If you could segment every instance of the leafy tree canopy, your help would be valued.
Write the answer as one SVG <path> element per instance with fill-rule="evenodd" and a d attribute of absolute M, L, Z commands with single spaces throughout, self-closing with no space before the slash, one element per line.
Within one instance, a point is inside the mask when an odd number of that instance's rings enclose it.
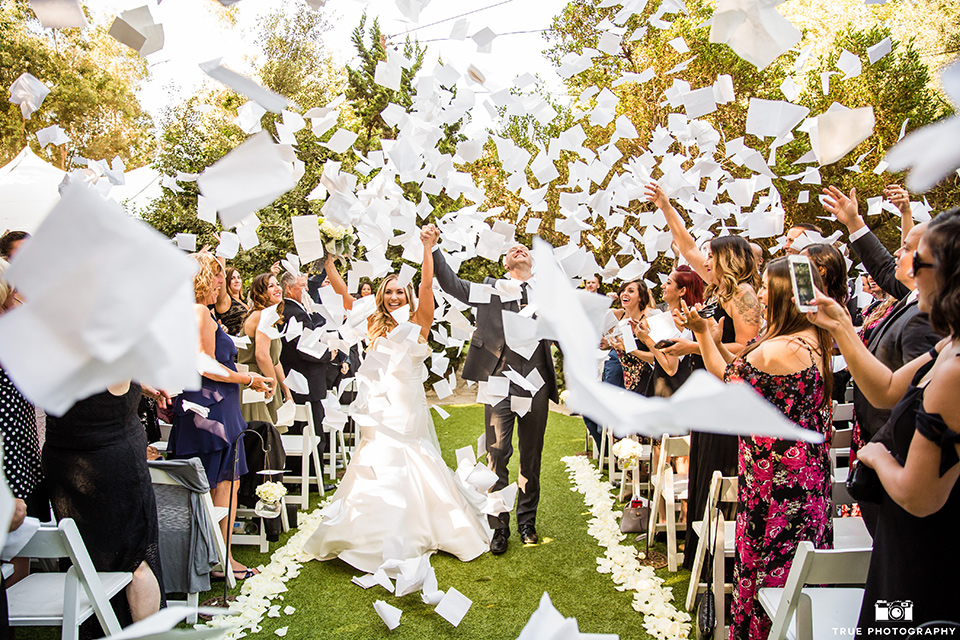
<path fill-rule="evenodd" d="M 5 100 L 0 105 L 0 163 L 6 163 L 28 144 L 39 155 L 64 170 L 84 164 L 83 158 L 109 161 L 119 155 L 129 169 L 147 164 L 155 148 L 151 133 L 152 119 L 139 103 L 135 94 L 136 88 L 148 75 L 147 62 L 110 36 L 102 25 L 84 29 L 44 30 L 25 0 L 0 4 L 0 86 L 7 88 L 23 73 L 28 72 L 52 88 L 38 111 L 25 121 L 18 106 Z M 55 124 L 63 128 L 71 142 L 57 147 L 49 145 L 41 151 L 35 133 L 40 129 Z"/>

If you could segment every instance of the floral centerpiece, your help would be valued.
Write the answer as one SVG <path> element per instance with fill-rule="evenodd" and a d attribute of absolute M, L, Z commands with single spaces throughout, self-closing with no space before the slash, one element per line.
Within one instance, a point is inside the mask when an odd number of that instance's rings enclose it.
<path fill-rule="evenodd" d="M 612 451 L 619 461 L 622 468 L 630 469 L 636 466 L 643 454 L 642 447 L 639 442 L 629 438 L 625 438 L 614 444 Z"/>
<path fill-rule="evenodd" d="M 320 238 L 327 253 L 332 255 L 337 258 L 342 257 L 352 258 L 354 255 L 354 251 L 356 240 L 355 231 L 350 227 L 341 227 L 331 222 L 320 216 L 318 219 Z"/>
<path fill-rule="evenodd" d="M 288 493 L 286 487 L 281 483 L 277 482 L 267 481 L 257 486 L 255 493 L 259 499 L 254 511 L 258 516 L 268 518 L 276 517 L 280 514 L 282 498 Z"/>

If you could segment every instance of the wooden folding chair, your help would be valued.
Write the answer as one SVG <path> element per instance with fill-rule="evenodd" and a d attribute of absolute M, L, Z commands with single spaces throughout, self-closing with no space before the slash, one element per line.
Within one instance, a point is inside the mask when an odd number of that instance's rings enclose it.
<path fill-rule="evenodd" d="M 810 541 L 802 541 L 799 545 L 784 588 L 761 588 L 758 593 L 758 600 L 773 621 L 768 640 L 810 640 L 835 636 L 835 629 L 856 628 L 865 589 L 853 586 L 865 584 L 872 552 L 870 548 L 826 550 L 815 549 Z M 807 587 L 807 585 L 846 585 L 842 587 Z"/>
<path fill-rule="evenodd" d="M 27 558 L 69 558 L 73 564 L 66 573 L 32 573 L 7 589 L 7 593 L 10 625 L 15 627 L 60 626 L 62 640 L 77 640 L 80 624 L 95 613 L 106 636 L 119 633 L 121 628 L 109 600 L 132 581 L 133 574 L 128 572 L 96 572 L 74 521 L 65 517 L 56 526 L 43 524 L 17 556 Z"/>

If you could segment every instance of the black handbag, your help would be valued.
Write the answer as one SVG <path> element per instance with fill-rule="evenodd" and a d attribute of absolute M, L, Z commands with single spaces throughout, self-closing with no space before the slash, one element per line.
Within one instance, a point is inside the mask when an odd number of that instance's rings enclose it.
<path fill-rule="evenodd" d="M 716 612 L 712 581 L 708 578 L 705 592 L 701 596 L 697 609 L 697 626 L 698 638 L 704 640 L 712 637 L 716 626 Z M 714 560 L 716 532 L 712 531 L 708 521 L 705 533 L 708 535 L 706 561 L 706 567 L 712 567 Z M 714 522 L 719 522 L 719 504 L 714 515 Z M 694 578 L 699 582 L 699 577 Z"/>
<path fill-rule="evenodd" d="M 881 482 L 875 470 L 859 462 L 855 462 L 850 469 L 845 483 L 847 491 L 852 498 L 858 502 L 879 504 L 882 500 L 884 490 Z"/>
<path fill-rule="evenodd" d="M 620 528 L 622 533 L 646 533 L 648 529 L 650 513 L 649 507 L 643 505 L 639 499 L 632 499 L 624 508 Z"/>

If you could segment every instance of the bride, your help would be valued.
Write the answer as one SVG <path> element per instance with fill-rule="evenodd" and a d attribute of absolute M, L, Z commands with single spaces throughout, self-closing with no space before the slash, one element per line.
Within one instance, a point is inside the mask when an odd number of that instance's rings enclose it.
<path fill-rule="evenodd" d="M 424 362 L 431 352 L 427 341 L 434 313 L 432 250 L 440 233 L 430 224 L 421 231 L 423 246 L 422 274 L 417 300 L 413 296 L 412 285 L 401 286 L 395 273 L 385 277 L 376 292 L 375 310 L 368 319 L 368 339 L 371 346 L 358 373 L 358 398 L 352 412 L 360 434 L 360 443 L 317 529 L 303 549 L 321 561 L 336 557 L 362 571 L 373 574 L 384 562 L 408 560 L 442 550 L 468 562 L 488 550 L 492 533 L 483 512 L 488 496 L 461 480 L 442 460 L 423 388 L 426 369 Z M 342 296 L 345 309 L 351 309 L 354 302 L 331 257 L 327 256 L 326 271 L 333 289 Z"/>

